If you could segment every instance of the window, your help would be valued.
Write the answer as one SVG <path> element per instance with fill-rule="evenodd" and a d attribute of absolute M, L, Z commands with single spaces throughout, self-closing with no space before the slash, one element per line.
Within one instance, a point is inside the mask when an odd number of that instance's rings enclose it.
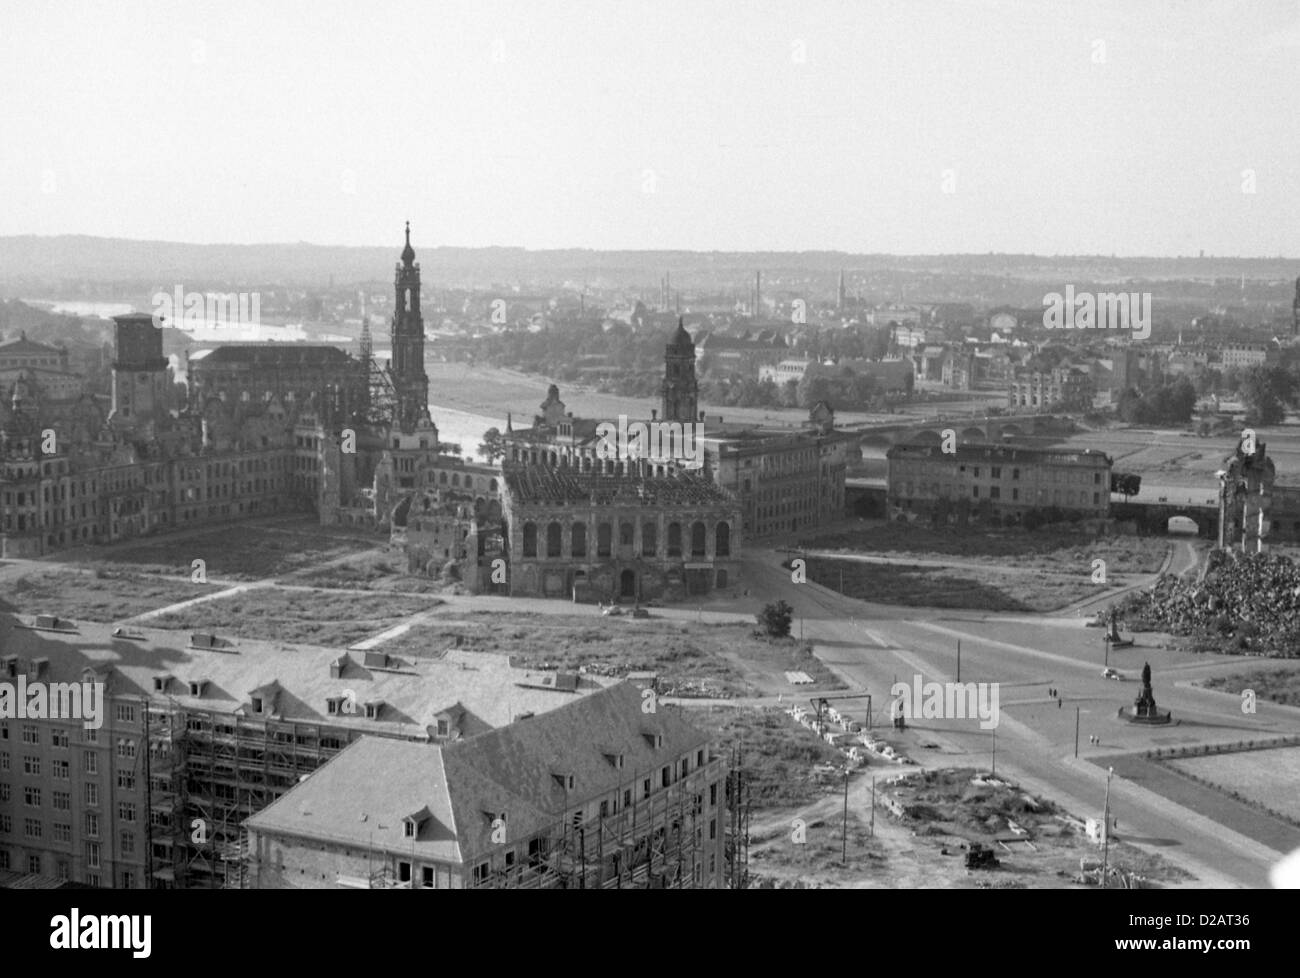
<path fill-rule="evenodd" d="M 42 796 L 41 789 L 37 787 L 24 787 L 24 804 L 30 807 L 40 807 L 42 803 Z"/>
<path fill-rule="evenodd" d="M 437 727 L 438 735 L 444 737 L 449 735 L 449 721 L 445 719 L 439 719 L 437 722 Z"/>
<path fill-rule="evenodd" d="M 30 855 L 28 858 L 28 872 L 32 874 L 40 874 L 42 871 L 42 861 L 40 855 Z"/>
<path fill-rule="evenodd" d="M 632 523 L 628 522 L 621 522 L 619 526 L 619 541 L 621 547 L 632 547 L 634 539 L 634 527 Z"/>
<path fill-rule="evenodd" d="M 100 844 L 91 842 L 86 844 L 86 864 L 88 868 L 100 869 Z M 93 885 L 97 885 L 98 876 L 92 876 L 86 880 Z"/>
<path fill-rule="evenodd" d="M 124 738 L 117 741 L 117 758 L 132 759 L 136 757 L 136 744 L 134 740 Z"/>
<path fill-rule="evenodd" d="M 715 840 L 717 836 L 716 837 L 717 820 L 711 818 L 709 828 L 709 836 L 710 840 Z"/>
<path fill-rule="evenodd" d="M 133 803 L 125 802 L 120 802 L 118 806 L 118 818 L 120 822 L 129 823 L 134 823 L 136 820 L 136 807 Z"/>
<path fill-rule="evenodd" d="M 118 722 L 130 723 L 134 723 L 136 719 L 135 705 L 119 703 L 116 707 L 116 718 Z"/>
<path fill-rule="evenodd" d="M 52 835 L 55 842 L 66 843 L 71 843 L 71 825 L 67 823 L 54 823 L 52 827 Z"/>
<path fill-rule="evenodd" d="M 71 792 L 54 791 L 52 794 L 52 806 L 55 811 L 70 811 Z"/>
<path fill-rule="evenodd" d="M 59 749 L 68 749 L 69 745 L 69 736 L 66 730 L 55 729 L 52 733 L 52 747 Z"/>
<path fill-rule="evenodd" d="M 608 523 L 598 523 L 597 542 L 597 557 L 610 557 L 612 549 L 612 526 Z"/>
<path fill-rule="evenodd" d="M 717 806 L 717 784 L 710 785 L 710 786 L 709 796 L 710 798 L 710 806 Z"/>
<path fill-rule="evenodd" d="M 24 773 L 28 775 L 40 775 L 41 771 L 41 765 L 40 758 L 36 756 L 24 756 Z"/>
<path fill-rule="evenodd" d="M 530 522 L 524 524 L 523 533 L 523 557 L 537 557 L 537 526 Z"/>
<path fill-rule="evenodd" d="M 670 523 L 667 529 L 667 556 L 672 557 L 678 557 L 682 556 L 682 532 L 680 523 Z"/>
<path fill-rule="evenodd" d="M 97 813 L 91 813 L 89 812 L 84 814 L 84 833 L 87 838 L 98 838 L 99 834 L 99 817 Z"/>
<path fill-rule="evenodd" d="M 122 874 L 122 888 L 127 889 L 131 889 L 135 888 L 135 874 L 130 871 L 124 871 Z"/>
<path fill-rule="evenodd" d="M 972 486 L 972 494 L 973 498 L 979 498 L 980 493 L 979 492 L 979 486 Z"/>
<path fill-rule="evenodd" d="M 92 751 L 83 751 L 83 769 L 86 774 L 97 774 L 97 754 Z"/>
<path fill-rule="evenodd" d="M 119 837 L 121 855 L 133 855 L 135 850 L 134 844 L 135 840 L 134 833 L 127 831 L 121 831 Z"/>
<path fill-rule="evenodd" d="M 22 726 L 22 743 L 30 745 L 40 745 L 40 735 L 39 728 L 34 725 L 26 724 Z"/>
<path fill-rule="evenodd" d="M 4 813 L 0 813 L 0 834 L 8 834 L 12 832 L 12 817 L 8 814 Z"/>
<path fill-rule="evenodd" d="M 88 783 L 84 785 L 84 797 L 86 806 L 98 806 L 98 785 L 94 783 Z"/>
<path fill-rule="evenodd" d="M 416 825 L 415 821 L 411 819 L 407 819 L 404 823 L 404 837 L 414 839 L 416 834 Z"/>
<path fill-rule="evenodd" d="M 1020 472 L 1019 468 L 1012 468 L 1012 479 L 1017 481 L 1020 477 Z"/>
<path fill-rule="evenodd" d="M 651 522 L 644 522 L 642 528 L 642 540 L 641 551 L 644 556 L 654 556 L 656 552 L 656 534 L 657 528 L 655 523 Z"/>
<path fill-rule="evenodd" d="M 43 828 L 41 821 L 36 818 L 24 818 L 24 833 L 25 837 L 33 839 L 38 839 L 42 838 Z"/>
<path fill-rule="evenodd" d="M 587 554 L 586 525 L 582 522 L 573 523 L 571 534 L 571 555 L 575 557 L 585 557 Z"/>
<path fill-rule="evenodd" d="M 66 759 L 56 759 L 52 762 L 53 776 L 57 779 L 61 779 L 66 780 L 70 779 L 70 762 Z"/>
<path fill-rule="evenodd" d="M 434 888 L 435 884 L 435 872 L 434 867 L 424 865 L 421 869 L 421 884 L 423 888 Z"/>
<path fill-rule="evenodd" d="M 10 762 L 8 752 L 0 752 L 0 771 L 8 771 L 10 768 Z"/>
<path fill-rule="evenodd" d="M 490 874 L 490 862 L 485 861 L 475 866 L 472 875 L 473 883 L 477 885 L 487 881 Z"/>
<path fill-rule="evenodd" d="M 10 800 L 11 796 L 11 786 L 7 783 L 0 783 L 0 802 L 6 802 Z"/>
<path fill-rule="evenodd" d="M 0 870 L 10 870 L 10 859 L 8 851 L 5 849 L 0 849 Z"/>

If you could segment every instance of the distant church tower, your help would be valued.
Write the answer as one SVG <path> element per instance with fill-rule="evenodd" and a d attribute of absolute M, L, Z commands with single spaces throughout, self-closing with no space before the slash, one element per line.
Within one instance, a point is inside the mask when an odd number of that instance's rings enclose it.
<path fill-rule="evenodd" d="M 678 328 L 666 348 L 665 355 L 665 374 L 662 390 L 662 416 L 664 421 L 693 422 L 698 420 L 698 393 L 695 369 L 696 354 L 694 344 L 680 317 Z"/>
<path fill-rule="evenodd" d="M 153 436 L 157 422 L 168 415 L 168 362 L 163 353 L 162 331 L 154 325 L 152 316 L 146 312 L 115 316 L 115 357 L 112 363 L 112 405 L 108 420 L 114 428 L 147 438 Z"/>
<path fill-rule="evenodd" d="M 424 365 L 424 327 L 420 309 L 420 271 L 410 240 L 409 222 L 406 223 L 406 244 L 401 254 L 401 262 L 396 266 L 395 287 L 395 307 L 391 333 L 392 350 L 390 372 L 397 400 L 396 422 L 404 432 L 410 433 L 428 412 L 428 379 Z"/>
<path fill-rule="evenodd" d="M 1300 335 L 1300 276 L 1296 281 L 1296 289 L 1295 296 L 1293 300 L 1293 335 Z"/>

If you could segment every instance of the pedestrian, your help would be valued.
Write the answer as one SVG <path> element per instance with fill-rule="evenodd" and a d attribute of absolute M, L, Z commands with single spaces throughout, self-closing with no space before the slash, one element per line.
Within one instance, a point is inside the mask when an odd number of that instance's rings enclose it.
<path fill-rule="evenodd" d="M 1057 703 L 1058 701 L 1058 709 L 1062 708 L 1063 703 L 1062 699 L 1058 698 Z"/>

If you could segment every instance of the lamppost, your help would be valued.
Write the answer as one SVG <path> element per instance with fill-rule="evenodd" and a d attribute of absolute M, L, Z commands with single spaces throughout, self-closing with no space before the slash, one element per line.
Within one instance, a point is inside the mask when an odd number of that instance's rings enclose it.
<path fill-rule="evenodd" d="M 1103 888 L 1108 888 L 1108 852 L 1110 825 L 1109 806 L 1109 798 L 1111 779 L 1113 772 L 1113 767 L 1108 767 L 1104 808 L 1103 827 L 1103 871 L 1102 884 Z"/>

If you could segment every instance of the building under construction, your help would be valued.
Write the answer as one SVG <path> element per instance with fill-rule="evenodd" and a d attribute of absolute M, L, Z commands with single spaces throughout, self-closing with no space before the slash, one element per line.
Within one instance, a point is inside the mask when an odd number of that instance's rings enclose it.
<path fill-rule="evenodd" d="M 741 888 L 747 884 L 749 797 L 738 754 L 716 754 L 707 735 L 692 727 L 681 708 L 644 709 L 651 691 L 624 682 L 545 714 L 451 744 L 422 745 L 363 737 L 246 823 L 249 837 L 241 872 L 245 885 L 261 888 Z"/>

